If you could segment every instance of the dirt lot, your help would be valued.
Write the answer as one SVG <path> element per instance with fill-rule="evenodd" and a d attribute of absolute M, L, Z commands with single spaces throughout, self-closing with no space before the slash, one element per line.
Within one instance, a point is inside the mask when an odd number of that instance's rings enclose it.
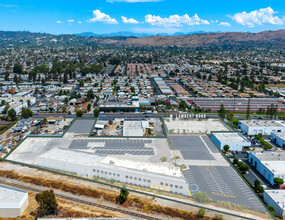
<path fill-rule="evenodd" d="M 126 217 L 120 213 L 116 212 L 108 211 L 95 207 L 90 206 L 86 206 L 68 201 L 58 198 L 56 198 L 56 199 L 58 203 L 58 213 L 57 218 L 64 217 L 92 217 L 96 218 L 101 217 Z M 36 193 L 29 193 L 29 202 L 28 206 L 21 217 L 15 218 L 6 218 L 9 220 L 20 220 L 18 219 L 27 220 L 34 220 L 35 216 L 36 210 L 38 206 L 36 199 L 35 200 Z"/>

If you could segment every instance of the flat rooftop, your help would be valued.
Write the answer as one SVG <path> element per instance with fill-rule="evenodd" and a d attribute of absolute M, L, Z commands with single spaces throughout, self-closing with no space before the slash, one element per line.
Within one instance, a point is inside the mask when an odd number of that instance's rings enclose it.
<path fill-rule="evenodd" d="M 280 138 L 285 140 L 285 133 L 279 132 L 273 132 L 273 134 Z"/>
<path fill-rule="evenodd" d="M 285 190 L 266 190 L 266 192 L 280 207 L 284 209 L 283 204 L 285 201 Z"/>
<path fill-rule="evenodd" d="M 250 120 L 246 121 L 242 121 L 240 122 L 250 127 L 283 127 L 285 126 L 285 122 L 284 121 L 268 120 Z"/>
<path fill-rule="evenodd" d="M 216 132 L 211 133 L 222 142 L 226 142 L 243 143 L 249 143 L 249 141 L 242 137 L 239 133 L 235 132 L 226 132 L 224 133 Z"/>
<path fill-rule="evenodd" d="M 102 164 L 109 165 L 131 169 L 152 173 L 162 174 L 164 175 L 176 177 L 183 177 L 181 170 L 177 167 L 173 166 L 168 163 L 153 163 L 135 160 L 127 159 L 120 158 L 112 156 L 99 156 L 92 153 L 84 152 L 73 150 L 61 148 L 55 148 L 39 156 L 38 158 L 45 159 L 49 159 L 53 160 L 81 165 L 88 166 L 96 166 L 96 164 Z"/>
<path fill-rule="evenodd" d="M 285 151 L 272 152 L 268 151 L 263 151 L 265 152 L 250 152 L 262 161 L 285 161 Z"/>
<path fill-rule="evenodd" d="M 0 208 L 20 208 L 22 204 L 25 200 L 25 198 L 28 198 L 28 193 L 23 191 L 18 190 L 4 186 L 1 186 L 0 184 Z"/>
<path fill-rule="evenodd" d="M 83 165 L 88 166 L 92 166 L 103 159 L 104 157 L 89 153 L 76 150 L 69 150 L 62 148 L 55 148 L 39 156 L 41 158 L 46 159 L 50 159 L 58 161 L 66 162 L 70 163 Z"/>
<path fill-rule="evenodd" d="M 125 168 L 138 170 L 152 173 L 156 173 L 165 175 L 170 176 L 179 177 L 183 177 L 182 173 L 180 169 L 180 168 L 170 165 L 172 164 L 166 163 L 153 163 L 138 161 L 120 158 L 111 156 L 108 156 L 101 160 L 100 163 L 105 164 L 111 164 L 115 166 L 123 167 Z"/>
<path fill-rule="evenodd" d="M 254 155 L 269 169 L 275 174 L 280 174 L 284 175 L 285 173 L 285 168 L 284 170 L 285 164 L 285 152 L 250 152 Z"/>

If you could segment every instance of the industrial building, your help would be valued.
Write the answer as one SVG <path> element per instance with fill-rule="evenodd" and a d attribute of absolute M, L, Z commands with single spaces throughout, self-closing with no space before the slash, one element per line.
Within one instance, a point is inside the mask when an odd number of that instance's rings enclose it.
<path fill-rule="evenodd" d="M 238 123 L 238 127 L 240 128 L 242 132 L 246 133 L 248 135 L 255 135 L 260 134 L 265 135 L 269 135 L 273 132 L 285 132 L 285 123 L 284 121 L 272 120 L 250 120 L 244 121 L 240 120 Z"/>
<path fill-rule="evenodd" d="M 23 191 L 18 190 L 3 186 L 0 186 L 0 217 L 5 218 L 9 218 L 21 216 L 27 207 L 28 203 L 28 193 Z"/>
<path fill-rule="evenodd" d="M 271 141 L 277 145 L 283 148 L 285 147 L 285 133 L 280 133 L 272 132 L 271 135 Z"/>
<path fill-rule="evenodd" d="M 228 148 L 232 151 L 242 151 L 243 147 L 249 147 L 251 146 L 251 142 L 244 138 L 243 136 L 236 132 L 213 132 L 211 136 L 211 138 L 218 147 L 222 150 L 225 145 L 227 145 L 231 148 Z"/>
<path fill-rule="evenodd" d="M 269 205 L 274 207 L 275 209 L 275 214 L 276 214 L 283 217 L 284 219 L 285 215 L 285 190 L 265 190 L 263 194 L 264 199 L 265 203 Z"/>
<path fill-rule="evenodd" d="M 213 98 L 197 97 L 193 98 L 186 99 L 188 100 L 186 101 L 192 104 L 193 104 L 195 108 L 208 109 L 212 111 L 217 111 L 220 109 L 220 105 L 223 104 L 226 110 L 227 110 L 235 112 L 246 112 L 248 108 L 248 98 L 216 98 L 218 97 Z M 259 111 L 257 110 L 261 109 L 265 109 L 272 104 L 277 107 L 280 112 L 284 112 L 285 110 L 284 99 L 282 98 L 250 98 L 250 110 L 253 112 Z"/>
<path fill-rule="evenodd" d="M 37 164 L 43 167 L 70 172 L 79 175 L 90 178 L 97 177 L 104 179 L 113 180 L 119 182 L 146 187 L 163 191 L 186 195 L 189 195 L 188 184 L 181 171 L 180 168 L 174 166 L 168 163 L 152 163 L 114 157 L 112 156 L 100 156 L 90 153 L 61 148 L 55 148 L 41 155 L 37 159 Z"/>
<path fill-rule="evenodd" d="M 145 120 L 124 120 L 123 131 L 123 136 L 127 137 L 136 136 L 145 136 L 149 131 L 153 129 L 154 128 L 149 126 L 149 122 Z"/>
<path fill-rule="evenodd" d="M 155 77 L 154 80 L 162 94 L 167 95 L 172 95 L 175 93 L 172 90 L 166 83 L 163 79 L 159 77 Z"/>
<path fill-rule="evenodd" d="M 250 152 L 249 155 L 249 163 L 258 170 L 258 172 L 262 175 L 273 185 L 274 185 L 274 178 L 277 177 L 282 178 L 285 182 L 285 171 L 284 166 L 285 168 L 285 153 L 284 151 L 272 152 L 268 151 L 265 151 L 261 152 Z"/>

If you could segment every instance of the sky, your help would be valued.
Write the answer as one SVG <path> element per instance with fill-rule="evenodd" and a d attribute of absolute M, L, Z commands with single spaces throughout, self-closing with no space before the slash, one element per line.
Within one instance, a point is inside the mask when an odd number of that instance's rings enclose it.
<path fill-rule="evenodd" d="M 152 34 L 165 33 L 172 34 L 176 32 L 186 33 L 200 31 L 210 32 L 227 31 L 260 32 L 258 31 L 285 29 L 285 0 L 175 0 L 0 0 L 0 30 L 9 31 L 26 31 L 56 34 L 70 34 L 86 32 L 103 33 L 108 33 L 122 31 L 129 31 L 137 33 L 148 33 Z"/>

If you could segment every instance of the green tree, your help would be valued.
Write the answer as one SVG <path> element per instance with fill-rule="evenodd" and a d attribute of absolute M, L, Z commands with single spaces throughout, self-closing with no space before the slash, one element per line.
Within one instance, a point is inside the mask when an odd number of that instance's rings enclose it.
<path fill-rule="evenodd" d="M 120 191 L 119 200 L 120 204 L 122 204 L 126 202 L 129 194 L 129 191 L 126 189 L 122 188 Z"/>
<path fill-rule="evenodd" d="M 274 180 L 275 185 L 278 189 L 280 186 L 281 185 L 284 183 L 283 179 L 279 178 L 280 177 L 275 177 Z"/>
<path fill-rule="evenodd" d="M 89 112 L 91 109 L 92 104 L 91 106 L 90 102 L 87 106 L 87 111 Z"/>
<path fill-rule="evenodd" d="M 225 117 L 226 113 L 226 109 L 225 109 L 223 104 L 221 104 L 220 107 L 219 111 L 219 115 L 223 120 Z"/>
<path fill-rule="evenodd" d="M 27 108 L 23 108 L 22 110 L 21 117 L 26 118 L 32 117 L 33 116 L 33 112 L 29 109 Z"/>
<path fill-rule="evenodd" d="M 54 193 L 52 190 L 46 190 L 36 195 L 36 201 L 38 202 L 39 206 L 37 209 L 37 217 L 43 217 L 49 215 L 56 215 L 57 213 L 58 204 Z"/>
<path fill-rule="evenodd" d="M 224 145 L 223 150 L 227 152 L 228 152 L 230 148 L 229 145 Z"/>
<path fill-rule="evenodd" d="M 4 77 L 5 81 L 9 81 L 9 77 L 10 73 L 8 72 L 6 72 Z"/>
<path fill-rule="evenodd" d="M 83 115 L 83 111 L 82 110 L 78 110 L 76 113 L 77 117 L 82 117 Z"/>
<path fill-rule="evenodd" d="M 94 117 L 97 118 L 99 117 L 99 109 L 97 108 L 96 107 L 93 111 Z"/>
<path fill-rule="evenodd" d="M 8 112 L 8 116 L 13 120 L 17 119 L 16 118 L 16 112 L 12 107 Z"/>
<path fill-rule="evenodd" d="M 168 159 L 164 156 L 160 158 L 161 162 L 166 162 L 167 160 Z"/>
<path fill-rule="evenodd" d="M 68 78 L 67 74 L 64 74 L 63 83 L 66 84 L 68 83 Z"/>
<path fill-rule="evenodd" d="M 238 162 L 238 158 L 235 157 L 233 161 L 234 164 L 237 164 Z"/>
<path fill-rule="evenodd" d="M 22 65 L 21 65 L 17 63 L 16 63 L 13 68 L 13 73 L 17 73 L 20 74 L 22 73 L 23 69 Z"/>
<path fill-rule="evenodd" d="M 45 124 L 47 123 L 47 118 L 45 118 L 47 117 L 43 118 L 42 123 Z"/>
<path fill-rule="evenodd" d="M 232 112 L 228 112 L 230 111 L 226 112 L 227 118 L 228 120 L 232 120 L 234 116 L 234 113 Z"/>
<path fill-rule="evenodd" d="M 81 80 L 80 79 L 79 86 L 82 87 L 84 86 L 84 82 Z"/>
<path fill-rule="evenodd" d="M 243 164 L 239 167 L 242 172 L 245 172 L 249 170 L 249 165 L 245 164 Z"/>

